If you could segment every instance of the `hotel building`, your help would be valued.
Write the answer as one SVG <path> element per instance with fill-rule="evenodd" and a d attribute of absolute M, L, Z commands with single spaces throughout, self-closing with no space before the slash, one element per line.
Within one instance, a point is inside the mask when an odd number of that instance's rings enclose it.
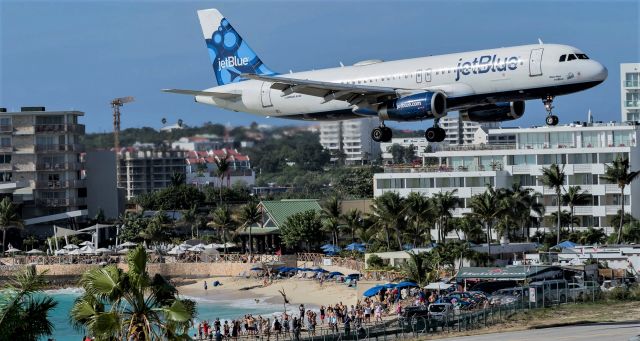
<path fill-rule="evenodd" d="M 640 63 L 624 63 L 620 65 L 621 75 L 621 118 L 621 122 L 630 121 L 640 121 Z"/>
<path fill-rule="evenodd" d="M 376 160 L 380 154 L 380 148 L 379 143 L 374 142 L 371 138 L 371 130 L 378 125 L 378 119 L 357 119 L 353 120 L 330 122 L 324 122 L 320 124 L 320 144 L 332 154 L 331 162 L 336 162 L 338 159 L 337 155 L 343 154 L 345 164 L 352 165 L 369 164 L 372 160 Z"/>

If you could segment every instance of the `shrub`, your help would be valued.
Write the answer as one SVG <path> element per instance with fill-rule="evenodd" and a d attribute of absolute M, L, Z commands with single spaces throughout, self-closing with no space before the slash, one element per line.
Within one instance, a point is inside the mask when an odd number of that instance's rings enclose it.
<path fill-rule="evenodd" d="M 367 266 L 370 268 L 375 269 L 379 269 L 383 267 L 384 267 L 384 263 L 383 259 L 378 256 L 374 254 L 367 259 Z"/>

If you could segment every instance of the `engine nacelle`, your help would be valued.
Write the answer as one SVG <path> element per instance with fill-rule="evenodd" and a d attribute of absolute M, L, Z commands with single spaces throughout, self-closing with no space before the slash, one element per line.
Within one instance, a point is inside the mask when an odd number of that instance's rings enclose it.
<path fill-rule="evenodd" d="M 403 97 L 391 100 L 383 103 L 376 108 L 361 106 L 354 107 L 353 112 L 360 115 L 377 115 L 382 120 L 405 121 L 411 121 L 430 118 L 438 118 L 446 115 L 446 96 L 441 92 L 424 92 Z"/>
<path fill-rule="evenodd" d="M 473 107 L 466 110 L 460 110 L 460 115 L 464 121 L 485 122 L 495 122 L 513 120 L 517 119 L 523 116 L 525 109 L 525 101 L 515 101 L 513 102 L 500 102 L 495 104 L 491 104 Z"/>

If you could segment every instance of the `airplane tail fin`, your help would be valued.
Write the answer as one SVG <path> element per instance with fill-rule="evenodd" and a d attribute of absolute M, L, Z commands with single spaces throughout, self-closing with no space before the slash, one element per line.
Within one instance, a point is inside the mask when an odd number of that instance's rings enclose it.
<path fill-rule="evenodd" d="M 198 10 L 198 15 L 217 83 L 223 85 L 245 80 L 239 76 L 244 73 L 251 73 L 265 75 L 274 75 L 275 73 L 268 68 L 242 38 L 231 25 L 227 19 L 216 9 Z"/>

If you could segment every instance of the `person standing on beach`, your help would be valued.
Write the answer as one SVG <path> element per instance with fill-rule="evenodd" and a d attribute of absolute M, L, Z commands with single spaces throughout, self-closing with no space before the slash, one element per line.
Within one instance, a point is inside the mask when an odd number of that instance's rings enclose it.
<path fill-rule="evenodd" d="M 325 315 L 325 307 L 322 305 L 321 304 L 320 311 L 320 317 L 321 325 L 324 325 Z"/>
<path fill-rule="evenodd" d="M 296 341 L 299 341 L 300 339 L 300 330 L 301 332 L 300 324 L 297 317 L 294 317 L 293 320 L 292 324 L 293 328 L 294 338 Z"/>
<path fill-rule="evenodd" d="M 304 320 L 305 314 L 305 309 L 304 304 L 300 304 L 299 308 L 300 314 L 300 320 Z"/>
<path fill-rule="evenodd" d="M 206 280 L 204 282 L 204 288 L 205 292 L 206 292 L 208 288 Z"/>

